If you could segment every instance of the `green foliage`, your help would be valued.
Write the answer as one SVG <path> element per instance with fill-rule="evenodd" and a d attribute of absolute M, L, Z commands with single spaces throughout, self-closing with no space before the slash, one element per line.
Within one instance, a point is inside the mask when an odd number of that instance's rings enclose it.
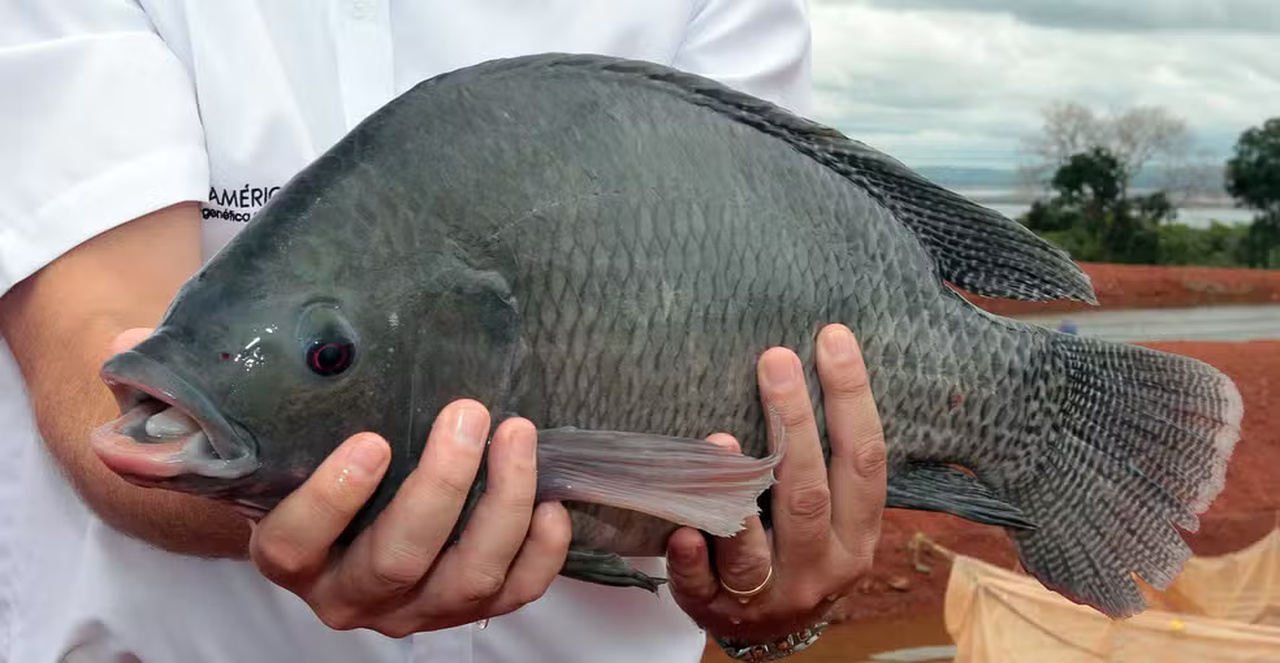
<path fill-rule="evenodd" d="M 1265 212 L 1280 213 L 1280 117 L 1267 120 L 1261 127 L 1251 127 L 1240 135 L 1235 147 L 1235 154 L 1227 163 L 1227 191 L 1245 206 Z"/>
<path fill-rule="evenodd" d="M 1056 172 L 1051 181 L 1051 187 L 1059 193 L 1059 197 L 1063 203 L 1076 206 L 1096 205 L 1103 207 L 1113 205 L 1122 198 L 1126 176 L 1120 161 L 1105 148 L 1095 147 L 1086 153 L 1074 154 Z"/>
<path fill-rule="evenodd" d="M 1241 261 L 1250 266 L 1265 267 L 1280 266 L 1280 117 L 1267 120 L 1261 127 L 1252 127 L 1243 132 L 1236 143 L 1234 156 L 1227 162 L 1227 190 L 1241 205 L 1261 211 L 1251 224 L 1238 252 Z"/>
<path fill-rule="evenodd" d="M 1086 232 L 1081 227 L 1060 230 L 1046 231 L 1037 231 L 1038 234 L 1069 253 L 1072 259 L 1087 262 L 1106 262 L 1108 258 L 1106 249 L 1099 238 Z"/>
<path fill-rule="evenodd" d="M 1248 227 L 1213 222 L 1209 228 L 1195 228 L 1175 223 L 1176 209 L 1164 191 L 1142 196 L 1129 196 L 1128 188 L 1134 172 L 1123 148 L 1109 149 L 1091 116 L 1077 108 L 1072 112 L 1063 111 L 1056 124 L 1058 140 L 1045 142 L 1045 155 L 1059 155 L 1050 182 L 1054 195 L 1047 200 L 1036 201 L 1020 220 L 1030 229 L 1069 252 L 1075 259 L 1085 261 L 1176 265 L 1280 267 L 1280 117 L 1242 132 L 1226 170 L 1227 190 L 1241 205 L 1259 210 L 1260 214 Z M 1081 145 L 1077 152 L 1068 154 L 1051 150 L 1063 145 Z M 1129 135 L 1141 137 L 1139 116 L 1135 115 Z M 1170 125 L 1168 136 L 1180 136 L 1178 127 Z M 1120 141 L 1121 147 L 1135 141 Z M 1132 154 L 1147 154 L 1142 149 Z"/>
<path fill-rule="evenodd" d="M 1250 236 L 1251 226 L 1215 222 L 1207 228 L 1197 228 L 1178 223 L 1167 223 L 1159 226 L 1156 234 L 1157 258 L 1140 264 L 1185 265 L 1228 267 L 1253 266 L 1257 267 L 1280 266 L 1280 248 L 1264 248 L 1256 236 Z M 1117 262 L 1114 251 L 1105 245 L 1103 238 L 1079 226 L 1060 230 L 1036 231 L 1039 235 L 1069 252 L 1074 259 L 1089 262 Z"/>
<path fill-rule="evenodd" d="M 1044 235 L 1070 252 L 1073 257 L 1081 260 L 1132 263 L 1155 263 L 1160 257 L 1160 222 L 1172 218 L 1175 209 L 1163 192 L 1145 196 L 1128 197 L 1126 172 L 1120 161 L 1105 148 L 1097 147 L 1085 152 L 1072 155 L 1058 169 L 1050 182 L 1057 195 L 1046 202 L 1037 201 L 1022 220 L 1029 228 Z"/>
<path fill-rule="evenodd" d="M 1280 205 L 1278 208 L 1265 213 L 1256 218 L 1250 225 L 1242 241 L 1239 254 L 1243 263 L 1250 266 L 1263 268 L 1280 267 Z"/>
<path fill-rule="evenodd" d="M 1247 226 L 1231 225 L 1214 222 L 1207 228 L 1195 228 L 1180 224 L 1163 225 L 1160 229 L 1160 264 L 1171 265 L 1192 265 L 1228 267 L 1242 265 L 1241 253 L 1248 230 Z"/>

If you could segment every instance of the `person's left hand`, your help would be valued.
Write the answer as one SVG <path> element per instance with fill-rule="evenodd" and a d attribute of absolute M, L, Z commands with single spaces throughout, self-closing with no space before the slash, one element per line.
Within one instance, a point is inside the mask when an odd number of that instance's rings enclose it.
<path fill-rule="evenodd" d="M 705 536 L 690 527 L 678 530 L 667 540 L 668 576 L 676 603 L 711 635 L 762 645 L 820 622 L 834 603 L 852 591 L 854 583 L 870 570 L 879 534 L 886 489 L 884 437 L 859 348 L 851 332 L 842 325 L 828 325 L 818 337 L 817 362 L 831 443 L 831 467 L 825 465 L 815 418 L 800 362 L 794 351 L 774 347 L 759 358 L 758 377 L 766 412 L 771 406 L 785 429 L 786 447 L 772 491 L 772 531 L 765 532 L 758 517 L 749 518 L 746 528 L 731 538 L 715 539 L 710 552 Z M 763 585 L 763 589 L 746 600 L 726 590 L 721 584 L 745 592 Z M 729 435 L 711 435 L 716 443 L 737 448 L 737 442 Z M 777 444 L 771 437 L 778 422 L 770 421 L 770 446 Z"/>

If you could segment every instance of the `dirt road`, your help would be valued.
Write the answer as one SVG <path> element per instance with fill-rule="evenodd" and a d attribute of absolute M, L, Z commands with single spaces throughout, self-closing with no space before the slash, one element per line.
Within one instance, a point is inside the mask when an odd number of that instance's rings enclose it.
<path fill-rule="evenodd" d="M 1073 323 L 1080 334 L 1121 342 L 1172 341 L 1235 341 L 1269 339 L 1280 339 L 1280 305 L 1276 304 L 1203 306 L 1193 308 L 1161 309 L 1097 310 L 1014 316 L 1022 320 L 1054 328 L 1065 322 Z"/>

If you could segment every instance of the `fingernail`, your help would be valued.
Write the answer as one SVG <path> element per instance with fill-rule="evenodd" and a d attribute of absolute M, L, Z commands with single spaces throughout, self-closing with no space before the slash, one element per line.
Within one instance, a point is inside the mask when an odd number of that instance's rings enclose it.
<path fill-rule="evenodd" d="M 847 329 L 838 327 L 826 333 L 823 340 L 824 347 L 832 358 L 841 359 L 850 357 L 854 351 L 854 339 L 852 333 Z"/>
<path fill-rule="evenodd" d="M 482 445 L 485 439 L 487 430 L 484 413 L 473 407 L 464 407 L 458 412 L 455 424 L 455 434 L 459 442 L 470 445 Z"/>
<path fill-rule="evenodd" d="M 384 461 L 384 451 L 376 441 L 366 438 L 361 438 L 354 445 L 349 455 L 349 461 L 352 468 L 361 472 L 367 476 L 376 473 Z"/>
<path fill-rule="evenodd" d="M 766 356 L 763 362 L 763 371 L 765 382 L 770 386 L 776 389 L 788 388 L 797 377 L 796 367 L 789 354 L 779 352 Z"/>

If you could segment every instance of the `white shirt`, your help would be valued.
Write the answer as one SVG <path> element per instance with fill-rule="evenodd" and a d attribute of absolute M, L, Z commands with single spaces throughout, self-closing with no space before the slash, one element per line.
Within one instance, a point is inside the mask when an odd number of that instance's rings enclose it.
<path fill-rule="evenodd" d="M 0 270 L 0 294 L 73 246 L 111 227 L 172 203 L 194 200 L 204 203 L 203 247 L 206 258 L 235 234 L 273 191 L 377 107 L 427 77 L 488 59 L 544 51 L 594 52 L 648 59 L 707 75 L 806 114 L 809 109 L 809 29 L 803 0 L 78 0 L 25 0 L 0 7 Z M 698 661 L 705 636 L 663 591 L 660 596 L 557 579 L 544 598 L 481 629 L 473 625 L 394 640 L 369 631 L 337 632 L 324 627 L 301 600 L 263 579 L 249 562 L 195 559 L 162 552 L 105 526 L 78 500 L 41 445 L 17 369 L 7 347 L 0 348 L 0 662 L 104 661 L 253 663 L 298 660 L 311 662 Z M 650 573 L 663 575 L 662 559 L 639 560 Z"/>

